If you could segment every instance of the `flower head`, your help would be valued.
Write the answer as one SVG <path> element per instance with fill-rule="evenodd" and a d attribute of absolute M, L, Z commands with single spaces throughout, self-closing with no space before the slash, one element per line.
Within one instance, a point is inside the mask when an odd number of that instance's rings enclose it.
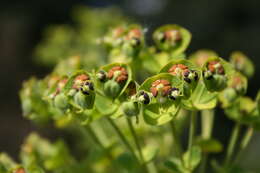
<path fill-rule="evenodd" d="M 114 78 L 116 82 L 121 83 L 125 82 L 128 78 L 128 74 L 126 69 L 123 67 L 119 66 L 115 66 L 111 68 L 108 72 L 107 78 L 108 77 L 110 79 Z"/>

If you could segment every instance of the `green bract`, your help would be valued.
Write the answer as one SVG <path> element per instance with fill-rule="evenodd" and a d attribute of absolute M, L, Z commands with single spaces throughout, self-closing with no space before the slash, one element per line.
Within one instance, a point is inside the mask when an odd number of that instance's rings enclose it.
<path fill-rule="evenodd" d="M 226 88 L 227 86 L 227 82 L 229 75 L 233 73 L 234 71 L 229 63 L 222 59 L 218 57 L 212 57 L 207 60 L 202 69 L 202 74 L 205 85 L 209 91 L 213 92 L 214 91 L 220 91 Z"/>
<path fill-rule="evenodd" d="M 254 66 L 252 62 L 246 55 L 239 51 L 234 51 L 236 52 L 231 53 L 230 60 L 231 64 L 233 65 L 235 69 L 239 71 L 247 77 L 250 78 L 253 76 L 255 69 L 254 71 Z"/>
<path fill-rule="evenodd" d="M 163 88 L 157 88 L 159 92 L 157 96 L 152 96 L 149 104 L 143 104 L 143 113 L 144 119 L 148 124 L 155 125 L 161 125 L 166 123 L 172 119 L 175 116 L 179 109 L 181 97 L 183 96 L 183 91 L 181 87 L 182 83 L 180 79 L 172 75 L 166 73 L 162 73 L 157 75 L 156 75 L 145 80 L 143 84 L 140 87 L 138 91 L 139 93 L 143 91 L 146 92 L 151 93 L 151 89 L 153 82 L 157 81 L 158 80 L 167 80 L 170 84 L 172 89 L 173 88 L 177 88 L 179 93 L 177 94 L 179 94 L 175 99 L 171 99 L 170 93 L 169 92 L 167 96 L 166 94 L 165 96 L 161 94 L 161 89 L 163 90 Z"/>
<path fill-rule="evenodd" d="M 70 100 L 70 104 L 71 104 L 77 109 L 81 110 L 88 109 L 92 109 L 94 104 L 95 98 L 96 93 L 95 92 L 94 79 L 93 81 L 91 74 L 84 71 L 79 71 L 77 72 L 76 72 L 69 78 L 67 83 L 66 83 L 64 91 L 69 98 Z"/>
<path fill-rule="evenodd" d="M 189 56 L 189 60 L 193 62 L 196 65 L 201 68 L 202 68 L 205 63 L 208 59 L 212 57 L 216 57 L 218 56 L 217 53 L 211 50 L 205 49 L 201 49 L 203 50 L 199 50 L 195 52 Z"/>
<path fill-rule="evenodd" d="M 157 47 L 161 50 L 166 51 L 168 51 L 176 55 L 183 53 L 185 51 L 189 44 L 191 39 L 191 35 L 189 31 L 184 28 L 177 25 L 164 25 L 166 26 L 162 26 L 156 30 L 153 34 L 153 38 Z"/>
<path fill-rule="evenodd" d="M 175 61 L 172 61 L 164 66 L 160 71 L 160 73 L 169 73 L 179 78 L 182 82 L 183 94 L 184 98 L 189 98 L 192 93 L 195 89 L 197 85 L 201 75 L 200 76 L 200 72 L 198 68 L 190 62 L 187 60 L 179 60 Z"/>
<path fill-rule="evenodd" d="M 238 72 L 231 74 L 229 79 L 227 88 L 223 90 L 223 91 L 219 93 L 219 99 L 222 107 L 227 107 L 233 104 L 233 103 L 238 97 L 243 95 L 246 93 L 247 87 L 247 78 Z"/>
<path fill-rule="evenodd" d="M 215 108 L 215 107 L 217 103 L 217 93 L 212 92 L 208 91 L 205 85 L 201 80 L 198 84 L 198 85 L 192 94 L 190 98 L 186 100 L 182 100 L 182 103 L 185 108 L 189 110 L 202 110 Z"/>
<path fill-rule="evenodd" d="M 105 72 L 107 76 L 105 81 L 104 82 L 97 79 L 97 90 L 98 90 L 112 99 L 114 99 L 118 97 L 124 92 L 132 78 L 132 74 L 131 70 L 126 64 L 122 63 L 111 63 L 113 64 L 106 65 L 100 68 L 99 72 L 102 71 L 104 71 Z M 120 67 L 125 69 L 127 73 L 127 78 L 126 80 L 121 82 L 121 83 L 117 81 L 117 78 L 120 77 L 121 73 L 120 70 L 113 70 L 116 71 L 120 71 L 117 73 L 109 79 L 109 70 L 110 70 L 115 67 Z M 97 74 L 98 76 L 98 73 Z"/>
<path fill-rule="evenodd" d="M 258 114 L 255 114 L 255 110 L 256 106 L 254 101 L 251 98 L 247 97 L 240 97 L 234 102 L 233 102 L 232 106 L 229 107 L 225 109 L 225 112 L 228 117 L 238 122 L 250 125 L 251 123 L 251 125 L 257 121 L 259 121 L 259 117 L 260 118 Z"/>

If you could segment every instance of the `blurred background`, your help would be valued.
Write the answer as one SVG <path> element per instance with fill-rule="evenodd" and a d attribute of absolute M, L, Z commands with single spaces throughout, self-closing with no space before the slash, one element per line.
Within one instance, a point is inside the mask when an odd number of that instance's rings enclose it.
<path fill-rule="evenodd" d="M 65 134 L 50 127 L 37 127 L 27 120 L 22 117 L 18 93 L 23 81 L 32 76 L 42 77 L 52 70 L 36 64 L 33 60 L 33 52 L 37 44 L 41 41 L 43 31 L 48 25 L 65 24 L 73 24 L 71 13 L 72 8 L 77 5 L 86 5 L 92 7 L 118 6 L 122 10 L 125 15 L 134 19 L 148 29 L 148 35 L 158 26 L 163 24 L 174 23 L 178 24 L 188 29 L 193 35 L 192 41 L 187 51 L 188 54 L 202 48 L 213 49 L 223 58 L 229 58 L 229 54 L 235 50 L 240 50 L 249 56 L 256 66 L 256 73 L 249 83 L 248 95 L 254 97 L 260 87 L 260 49 L 259 45 L 260 37 L 260 1 L 256 0 L 219 0 L 215 1 L 199 0 L 122 0 L 64 0 L 61 2 L 50 0 L 25 1 L 15 0 L 1 0 L 0 5 L 0 84 L 0 151 L 5 151 L 16 158 L 24 137 L 30 132 L 34 130 L 38 131 L 44 136 L 51 138 L 55 138 Z M 246 158 L 243 162 L 244 166 L 249 168 L 260 169 L 260 164 L 257 165 L 258 157 L 260 153 L 260 134 L 256 134 L 248 150 Z M 216 118 L 217 124 L 214 130 L 217 136 L 224 139 L 228 138 L 231 122 L 220 113 Z"/>

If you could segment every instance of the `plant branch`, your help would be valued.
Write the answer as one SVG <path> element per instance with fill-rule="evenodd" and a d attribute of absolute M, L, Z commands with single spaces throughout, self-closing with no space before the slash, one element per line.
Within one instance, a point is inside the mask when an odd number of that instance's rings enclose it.
<path fill-rule="evenodd" d="M 189 161 L 191 157 L 191 150 L 194 140 L 195 131 L 196 127 L 196 119 L 197 111 L 192 111 L 190 119 L 190 123 L 189 136 L 188 147 L 189 157 Z M 189 162 L 189 168 L 190 166 L 190 160 Z"/>
<path fill-rule="evenodd" d="M 128 125 L 131 133 L 134 139 L 134 141 L 138 151 L 140 159 L 146 172 L 149 172 L 147 167 L 147 163 L 146 165 L 144 158 L 142 151 L 141 145 L 140 144 L 135 130 L 133 126 L 132 122 L 130 118 L 126 118 L 127 122 Z"/>
<path fill-rule="evenodd" d="M 240 124 L 238 123 L 236 123 L 232 131 L 232 133 L 228 146 L 225 160 L 224 164 L 225 168 L 229 163 L 233 154 L 235 147 L 235 146 L 237 142 L 240 130 Z"/>
<path fill-rule="evenodd" d="M 243 138 L 240 144 L 240 148 L 238 154 L 237 152 L 236 158 L 234 162 L 235 163 L 237 163 L 241 157 L 242 153 L 243 153 L 250 142 L 252 138 L 254 130 L 253 127 L 248 127 L 247 131 L 246 131 L 244 136 L 243 137 Z"/>

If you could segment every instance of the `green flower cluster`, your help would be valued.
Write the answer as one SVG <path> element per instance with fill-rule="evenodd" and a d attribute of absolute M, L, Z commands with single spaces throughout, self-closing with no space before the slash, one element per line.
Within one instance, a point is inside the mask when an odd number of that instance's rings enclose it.
<path fill-rule="evenodd" d="M 240 52 L 233 52 L 229 61 L 222 59 L 214 52 L 210 50 L 200 50 L 189 56 L 184 53 L 191 40 L 191 33 L 186 29 L 177 25 L 165 25 L 155 30 L 153 34 L 154 45 L 146 44 L 145 29 L 137 24 L 120 23 L 124 18 L 109 12 L 89 11 L 85 14 L 89 20 L 82 28 L 87 28 L 74 33 L 76 37 L 66 38 L 72 36 L 66 32 L 59 38 L 50 37 L 51 41 L 43 42 L 38 48 L 44 61 L 57 64 L 52 73 L 42 79 L 33 78 L 25 82 L 20 94 L 24 116 L 38 123 L 54 122 L 58 128 L 66 128 L 80 134 L 85 132 L 89 135 L 77 140 L 79 146 L 86 145 L 90 153 L 85 155 L 84 159 L 77 160 L 71 156 L 63 143 L 51 144 L 34 135 L 30 136 L 21 153 L 22 164 L 18 166 L 4 155 L 0 161 L 4 170 L 24 169 L 25 172 L 34 173 L 34 168 L 39 172 L 47 171 L 56 172 L 102 172 L 143 172 L 149 173 L 156 172 L 165 173 L 169 172 L 188 173 L 195 172 L 198 167 L 201 172 L 210 169 L 206 159 L 209 154 L 223 152 L 223 145 L 211 136 L 214 123 L 214 109 L 218 106 L 224 109 L 226 116 L 236 122 L 227 150 L 226 159 L 223 164 L 213 159 L 211 168 L 218 172 L 231 172 L 237 169 L 237 160 L 232 161 L 234 157 L 239 158 L 240 154 L 234 155 L 234 147 L 237 142 L 241 125 L 247 126 L 248 130 L 239 146 L 241 151 L 246 147 L 252 135 L 253 130 L 258 130 L 260 126 L 260 93 L 255 100 L 245 96 L 247 88 L 247 80 L 254 74 L 254 68 L 250 59 Z M 179 138 L 182 133 L 188 119 L 190 119 L 188 146 L 186 152 Z M 201 135 L 196 133 L 196 119 L 198 112 L 201 112 Z M 94 16 L 101 16 L 102 21 L 94 20 Z M 107 30 L 105 35 L 101 36 L 102 30 Z M 121 140 L 123 147 L 117 139 L 117 135 Z M 90 30 L 95 30 L 96 34 L 91 34 Z M 96 39 L 95 44 L 88 39 Z M 96 146 L 91 145 L 89 138 Z M 137 120 L 134 125 L 132 119 Z"/>

